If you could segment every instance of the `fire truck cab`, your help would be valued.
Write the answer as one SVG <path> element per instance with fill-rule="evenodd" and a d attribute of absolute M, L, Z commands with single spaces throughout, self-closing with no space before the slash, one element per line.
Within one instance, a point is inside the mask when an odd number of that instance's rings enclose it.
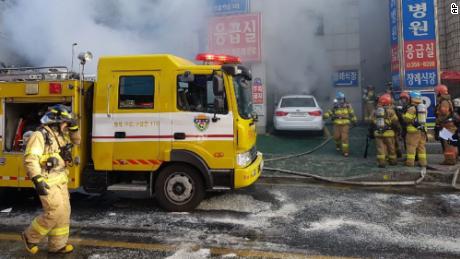
<path fill-rule="evenodd" d="M 165 54 L 160 55 L 118 56 L 99 58 L 96 82 L 86 80 L 62 67 L 3 69 L 0 73 L 0 131 L 1 135 L 0 170 L 0 187 L 29 188 L 33 186 L 23 167 L 23 135 L 28 131 L 33 131 L 38 126 L 41 115 L 52 105 L 59 103 L 69 106 L 78 119 L 82 135 L 82 144 L 73 148 L 74 162 L 69 175 L 69 188 L 74 189 L 82 187 L 88 192 L 121 191 L 144 191 L 155 197 L 159 205 L 168 211 L 188 211 L 196 207 L 204 197 L 205 191 L 234 189 L 251 185 L 259 178 L 263 165 L 262 154 L 256 151 L 256 117 L 252 110 L 251 71 L 244 66 L 235 62 L 236 57 L 203 54 L 196 57 L 206 64 L 198 65 L 179 57 Z M 220 64 L 209 64 L 219 60 Z"/>

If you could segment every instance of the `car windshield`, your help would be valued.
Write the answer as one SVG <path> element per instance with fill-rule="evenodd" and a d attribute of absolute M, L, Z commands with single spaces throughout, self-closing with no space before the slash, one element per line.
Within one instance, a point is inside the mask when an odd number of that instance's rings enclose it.
<path fill-rule="evenodd" d="M 237 76 L 233 77 L 233 82 L 238 106 L 238 110 L 241 117 L 245 119 L 250 119 L 252 116 L 253 109 L 252 96 L 252 92 L 251 81 L 250 81 L 246 79 L 242 76 Z"/>
<path fill-rule="evenodd" d="M 296 107 L 316 107 L 316 104 L 313 98 L 309 97 L 305 97 L 307 98 L 283 98 L 280 105 L 281 108 Z"/>

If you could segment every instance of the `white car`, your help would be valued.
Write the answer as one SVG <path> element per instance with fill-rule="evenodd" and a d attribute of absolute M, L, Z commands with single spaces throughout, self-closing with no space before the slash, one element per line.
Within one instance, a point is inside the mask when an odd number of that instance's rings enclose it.
<path fill-rule="evenodd" d="M 319 106 L 314 96 L 308 95 L 291 95 L 287 96 L 283 96 L 277 104 L 275 110 L 273 121 L 275 130 L 288 130 L 297 131 L 304 130 L 321 131 L 324 127 L 324 122 L 322 117 L 323 113 L 322 109 Z"/>

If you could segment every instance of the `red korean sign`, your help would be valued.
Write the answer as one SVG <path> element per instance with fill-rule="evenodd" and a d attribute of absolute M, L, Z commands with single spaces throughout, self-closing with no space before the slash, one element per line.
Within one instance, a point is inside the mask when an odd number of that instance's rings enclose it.
<path fill-rule="evenodd" d="M 423 41 L 413 41 L 405 42 L 404 44 L 405 66 L 406 70 L 432 69 L 436 69 L 437 67 L 436 42 L 436 40 L 425 40 Z"/>
<path fill-rule="evenodd" d="M 253 100 L 253 104 L 262 104 L 264 103 L 264 99 L 263 88 L 262 82 L 260 78 L 255 78 L 253 82 L 252 93 Z"/>
<path fill-rule="evenodd" d="M 252 13 L 248 14 L 213 17 L 209 19 L 208 26 L 208 48 L 209 52 L 219 54 L 227 54 L 240 57 L 243 62 L 261 62 L 261 17 L 260 13 Z"/>

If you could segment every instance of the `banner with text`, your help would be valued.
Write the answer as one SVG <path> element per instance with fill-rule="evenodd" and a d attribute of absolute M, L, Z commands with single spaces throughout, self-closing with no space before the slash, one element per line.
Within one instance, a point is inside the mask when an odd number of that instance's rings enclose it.
<path fill-rule="evenodd" d="M 251 13 L 249 14 L 213 17 L 209 19 L 208 30 L 208 51 L 217 54 L 225 54 L 234 55 L 240 57 L 243 62 L 261 62 L 261 17 L 260 13 Z"/>
<path fill-rule="evenodd" d="M 400 53 L 399 42 L 400 36 L 399 38 L 400 33 L 399 26 L 399 6 L 400 1 L 394 0 L 389 0 L 390 8 L 389 6 L 390 16 L 390 23 L 391 55 L 391 70 L 392 82 L 395 89 L 396 90 L 400 89 L 401 85 L 400 64 Z"/>
<path fill-rule="evenodd" d="M 403 50 L 405 85 L 408 88 L 427 88 L 436 86 L 439 80 L 438 75 L 437 41 L 436 36 L 435 0 L 402 0 L 403 40 L 404 38 Z"/>

